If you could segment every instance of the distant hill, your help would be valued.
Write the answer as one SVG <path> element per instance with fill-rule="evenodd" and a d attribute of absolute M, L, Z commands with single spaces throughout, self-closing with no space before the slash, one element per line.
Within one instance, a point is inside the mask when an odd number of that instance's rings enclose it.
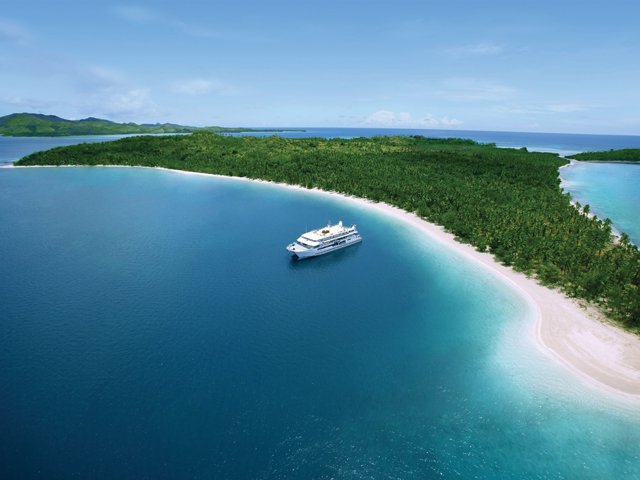
<path fill-rule="evenodd" d="M 91 117 L 79 120 L 67 120 L 54 115 L 50 115 L 27 113 L 15 113 L 0 117 L 0 135 L 9 136 L 60 136 L 138 134 L 156 134 L 189 133 L 202 130 L 222 133 L 245 132 L 277 132 L 282 130 L 262 129 L 258 130 L 245 128 L 203 127 L 184 126 L 170 123 L 156 124 L 117 123 L 108 120 Z"/>

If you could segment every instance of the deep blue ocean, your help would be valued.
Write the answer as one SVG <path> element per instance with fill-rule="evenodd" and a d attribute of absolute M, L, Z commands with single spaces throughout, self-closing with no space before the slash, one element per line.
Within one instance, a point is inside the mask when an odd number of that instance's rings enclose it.
<path fill-rule="evenodd" d="M 441 245 L 431 243 L 402 222 L 334 198 L 267 185 L 145 169 L 139 168 L 70 168 L 0 169 L 0 478 L 243 479 L 388 478 L 573 479 L 640 478 L 640 412 L 585 385 L 534 347 L 532 313 L 518 292 Z M 307 229 L 340 219 L 358 224 L 364 243 L 325 257 L 299 262 L 290 259 L 283 247 Z"/>

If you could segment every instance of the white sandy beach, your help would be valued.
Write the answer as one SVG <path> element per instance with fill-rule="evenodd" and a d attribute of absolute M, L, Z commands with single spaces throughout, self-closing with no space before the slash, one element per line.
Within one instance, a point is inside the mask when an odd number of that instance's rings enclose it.
<path fill-rule="evenodd" d="M 536 314 L 536 335 L 531 336 L 539 349 L 568 368 L 587 384 L 602 391 L 640 402 L 640 338 L 606 322 L 596 310 L 583 308 L 576 302 L 558 291 L 539 285 L 536 281 L 499 263 L 489 254 L 476 251 L 472 246 L 458 242 L 441 227 L 430 223 L 413 214 L 387 204 L 373 202 L 336 193 L 258 180 L 168 169 L 157 167 L 155 169 L 190 175 L 200 175 L 244 181 L 260 182 L 284 188 L 295 188 L 322 195 L 336 196 L 345 201 L 356 203 L 407 223 L 422 232 L 432 240 L 446 245 L 500 277 L 519 291 L 530 303 Z M 9 167 L 14 168 L 41 168 L 37 167 Z"/>

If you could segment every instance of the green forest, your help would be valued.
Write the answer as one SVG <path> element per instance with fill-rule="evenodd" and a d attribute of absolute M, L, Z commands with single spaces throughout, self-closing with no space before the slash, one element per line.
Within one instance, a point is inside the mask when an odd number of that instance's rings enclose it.
<path fill-rule="evenodd" d="M 150 124 L 118 123 L 107 120 L 91 117 L 80 120 L 68 120 L 52 115 L 48 115 L 25 113 L 19 113 L 0 117 L 0 135 L 9 136 L 61 136 L 84 135 L 112 135 L 135 134 L 155 134 L 190 133 L 201 130 L 217 133 L 256 132 L 262 131 L 273 132 L 284 131 L 268 129 L 260 130 L 244 128 L 208 127 L 193 127 L 167 123 L 161 124 Z"/>
<path fill-rule="evenodd" d="M 578 160 L 589 161 L 636 162 L 640 162 L 640 149 L 620 149 L 618 150 L 612 150 L 601 152 L 585 152 L 572 155 L 572 156 L 567 157 Z"/>
<path fill-rule="evenodd" d="M 640 252 L 624 234 L 618 241 L 612 234 L 610 221 L 588 217 L 589 206 L 571 205 L 570 195 L 561 191 L 558 168 L 568 162 L 554 154 L 529 152 L 524 149 L 505 149 L 461 139 L 432 139 L 420 137 L 384 137 L 345 139 L 290 139 L 274 136 L 260 138 L 223 136 L 206 132 L 198 132 L 191 135 L 156 137 L 132 137 L 113 142 L 63 147 L 30 155 L 19 161 L 17 165 L 120 165 L 159 166 L 174 169 L 262 179 L 339 192 L 394 205 L 444 227 L 462 242 L 472 244 L 477 250 L 491 252 L 500 262 L 535 278 L 544 285 L 560 288 L 570 296 L 586 300 L 599 306 L 611 318 L 633 330 L 640 328 Z"/>

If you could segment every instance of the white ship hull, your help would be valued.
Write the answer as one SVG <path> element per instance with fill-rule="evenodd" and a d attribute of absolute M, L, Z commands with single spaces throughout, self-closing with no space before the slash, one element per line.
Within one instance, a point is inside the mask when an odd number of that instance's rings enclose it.
<path fill-rule="evenodd" d="M 300 259 L 308 258 L 322 255 L 354 245 L 361 242 L 362 238 L 358 235 L 349 238 L 338 244 L 322 248 L 306 249 L 294 243 L 287 246 L 287 250 L 295 256 Z"/>
<path fill-rule="evenodd" d="M 328 225 L 323 228 L 304 233 L 297 240 L 286 247 L 289 252 L 299 259 L 313 257 L 336 251 L 361 242 L 362 239 L 354 225 L 350 227 L 345 227 L 341 221 L 335 225 Z"/>

